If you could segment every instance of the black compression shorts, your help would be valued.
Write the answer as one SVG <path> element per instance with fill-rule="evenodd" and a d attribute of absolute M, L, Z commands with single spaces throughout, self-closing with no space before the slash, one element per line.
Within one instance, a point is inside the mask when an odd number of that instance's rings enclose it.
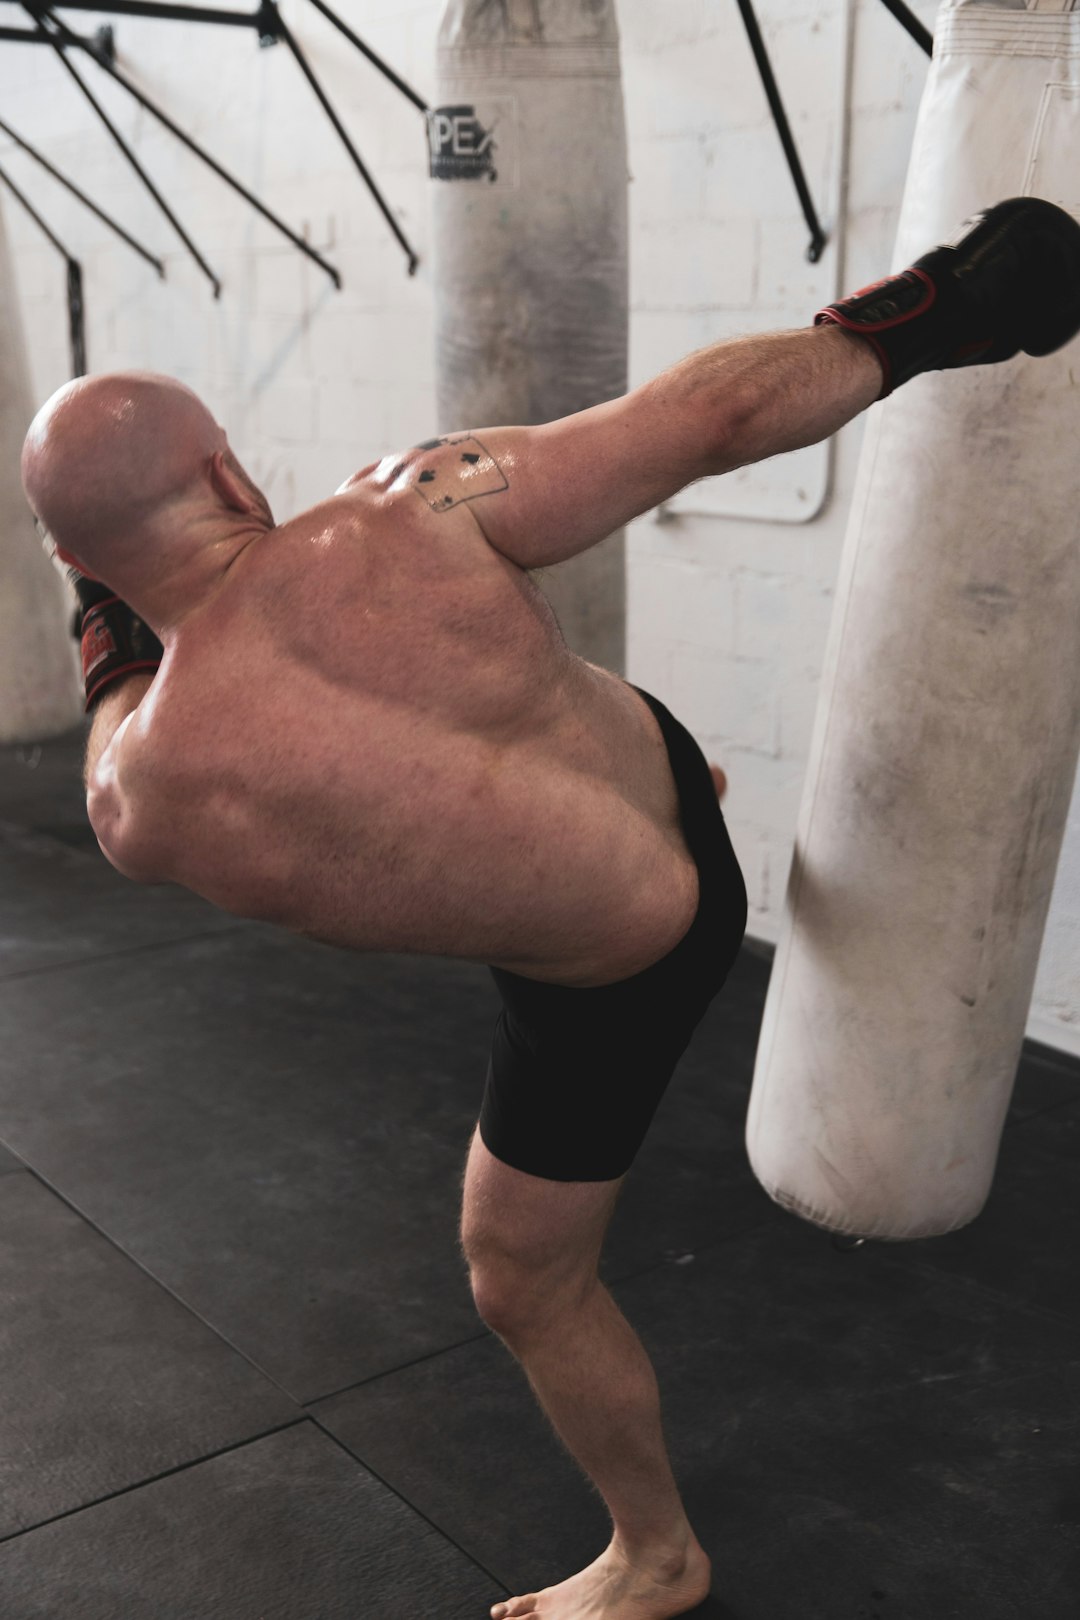
<path fill-rule="evenodd" d="M 479 1125 L 482 1139 L 493 1156 L 521 1171 L 556 1181 L 605 1181 L 623 1176 L 636 1155 L 677 1064 L 709 1004 L 722 987 L 738 953 L 747 922 L 747 892 L 716 796 L 708 764 L 692 736 L 657 699 L 635 687 L 661 726 L 678 792 L 684 836 L 700 875 L 700 905 L 689 931 L 671 952 L 645 971 L 610 985 L 578 989 L 537 981 L 494 967 L 490 969 L 504 1004 L 496 1025 Z"/>

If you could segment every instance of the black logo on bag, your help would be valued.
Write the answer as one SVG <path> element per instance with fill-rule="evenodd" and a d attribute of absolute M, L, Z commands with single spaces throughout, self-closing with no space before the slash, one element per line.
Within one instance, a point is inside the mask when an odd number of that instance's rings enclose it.
<path fill-rule="evenodd" d="M 430 171 L 432 178 L 450 180 L 498 179 L 494 159 L 496 148 L 493 130 L 485 129 L 476 115 L 475 107 L 470 104 L 437 108 L 428 113 L 428 134 L 430 154 Z"/>

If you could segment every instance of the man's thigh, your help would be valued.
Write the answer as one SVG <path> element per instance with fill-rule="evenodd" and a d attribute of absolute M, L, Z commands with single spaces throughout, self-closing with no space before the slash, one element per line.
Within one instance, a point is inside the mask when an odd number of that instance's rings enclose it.
<path fill-rule="evenodd" d="M 465 1172 L 461 1220 L 461 1242 L 466 1259 L 476 1273 L 514 1272 L 527 1274 L 551 1286 L 561 1286 L 595 1276 L 604 1239 L 624 1178 L 602 1181 L 554 1181 L 516 1169 L 494 1156 L 487 1148 L 477 1127 L 471 1143 Z"/>

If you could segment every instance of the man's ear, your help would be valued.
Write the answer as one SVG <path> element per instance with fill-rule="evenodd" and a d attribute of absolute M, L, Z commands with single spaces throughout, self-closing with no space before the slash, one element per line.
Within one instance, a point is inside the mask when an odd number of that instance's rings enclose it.
<path fill-rule="evenodd" d="M 227 507 L 242 513 L 262 512 L 250 489 L 230 468 L 222 451 L 216 451 L 212 456 L 210 464 L 210 480 L 216 493 Z"/>

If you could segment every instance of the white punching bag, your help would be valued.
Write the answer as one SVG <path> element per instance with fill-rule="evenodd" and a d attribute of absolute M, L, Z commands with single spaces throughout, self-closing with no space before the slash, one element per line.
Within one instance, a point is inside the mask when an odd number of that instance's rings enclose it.
<path fill-rule="evenodd" d="M 12 266 L 0 213 L 0 745 L 43 739 L 75 726 L 83 712 L 77 647 L 68 632 L 71 606 L 62 581 L 43 551 L 21 486 L 20 459 L 24 436 L 33 416 L 27 361 Z"/>
<path fill-rule="evenodd" d="M 624 394 L 627 388 L 628 314 L 627 246 L 628 168 L 615 0 L 448 0 L 438 38 L 438 106 L 428 119 L 434 199 L 434 265 L 439 429 L 445 431 L 551 421 Z M 621 671 L 625 658 L 625 545 L 622 531 L 544 577 L 542 581 L 572 649 L 593 661 Z"/>
<path fill-rule="evenodd" d="M 1080 342 L 1047 357 L 920 376 L 871 409 L 853 498 L 782 927 L 764 1017 L 747 1127 L 748 1152 L 757 1178 L 780 1205 L 831 1231 L 894 1241 L 944 1233 L 974 1220 L 988 1196 L 1024 1034 L 1080 748 Z M 964 218 L 1008 196 L 1038 195 L 1080 216 L 1080 14 L 1062 10 L 1063 0 L 1018 0 L 1012 9 L 949 0 L 941 7 L 902 209 L 893 272 L 952 235 Z"/>

